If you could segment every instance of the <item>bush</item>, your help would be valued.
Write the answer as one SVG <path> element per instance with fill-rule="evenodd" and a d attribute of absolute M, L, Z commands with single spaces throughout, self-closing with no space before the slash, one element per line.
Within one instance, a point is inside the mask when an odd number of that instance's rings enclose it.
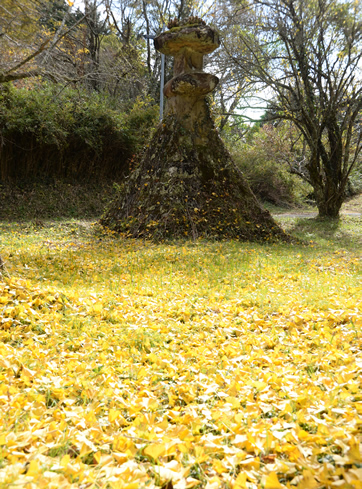
<path fill-rule="evenodd" d="M 37 90 L 15 89 L 12 85 L 0 86 L 0 136 L 2 143 L 0 147 L 0 176 L 3 181 L 35 180 L 62 179 L 74 181 L 89 181 L 110 178 L 115 179 L 127 171 L 127 163 L 134 153 L 138 151 L 154 125 L 157 117 L 157 108 L 145 103 L 142 107 L 136 107 L 127 114 L 118 112 L 111 108 L 100 94 L 94 93 L 90 94 L 69 88 L 60 90 L 58 86 L 50 85 Z M 137 113 L 137 131 L 134 121 Z"/>
<path fill-rule="evenodd" d="M 362 163 L 361 158 L 356 166 L 355 166 L 350 175 L 347 188 L 347 197 L 351 197 L 362 193 Z"/>
<path fill-rule="evenodd" d="M 232 149 L 233 156 L 236 163 L 244 174 L 257 198 L 262 201 L 271 203 L 280 206 L 291 206 L 301 204 L 312 191 L 312 187 L 295 175 L 291 173 L 287 161 L 293 157 L 288 145 L 285 135 L 282 130 L 270 126 L 264 126 L 258 130 L 252 130 L 252 138 L 245 143 L 239 144 Z"/>

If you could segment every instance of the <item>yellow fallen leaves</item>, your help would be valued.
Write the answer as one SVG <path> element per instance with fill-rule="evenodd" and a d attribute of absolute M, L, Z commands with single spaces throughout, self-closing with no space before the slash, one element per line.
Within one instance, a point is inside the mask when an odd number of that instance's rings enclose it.
<path fill-rule="evenodd" d="M 279 481 L 277 474 L 274 471 L 265 476 L 264 481 L 264 488 L 267 489 L 282 489 L 282 487 L 283 487 Z"/>
<path fill-rule="evenodd" d="M 80 247 L 54 248 L 52 260 L 43 260 L 36 247 L 27 252 L 28 274 L 24 279 L 14 278 L 0 282 L 0 486 L 32 488 L 154 488 L 181 489 L 194 487 L 243 489 L 332 488 L 361 489 L 362 435 L 361 289 L 356 258 L 346 254 L 295 260 L 293 248 L 282 251 L 272 247 L 254 248 L 238 244 L 219 244 L 158 247 L 125 242 L 122 246 L 107 242 L 84 244 Z M 46 287 L 36 274 L 60 281 Z"/>

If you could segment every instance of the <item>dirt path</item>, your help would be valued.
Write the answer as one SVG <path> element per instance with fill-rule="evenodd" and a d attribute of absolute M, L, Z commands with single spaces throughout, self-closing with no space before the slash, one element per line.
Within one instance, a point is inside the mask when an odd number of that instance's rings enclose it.
<path fill-rule="evenodd" d="M 341 215 L 353 217 L 362 217 L 362 194 L 361 194 L 345 202 L 342 207 Z M 272 213 L 274 218 L 280 218 L 284 217 L 289 218 L 315 218 L 318 214 L 317 210 L 312 211 L 306 210 L 300 210 L 296 209 L 289 212 L 277 213 Z"/>
<path fill-rule="evenodd" d="M 273 217 L 278 218 L 284 218 L 282 217 L 291 218 L 313 218 L 317 217 L 318 213 L 319 212 L 308 211 L 304 211 L 302 212 L 288 212 L 280 214 L 274 214 L 273 212 Z M 361 217 L 362 213 L 361 212 L 341 211 L 341 215 L 355 217 Z"/>

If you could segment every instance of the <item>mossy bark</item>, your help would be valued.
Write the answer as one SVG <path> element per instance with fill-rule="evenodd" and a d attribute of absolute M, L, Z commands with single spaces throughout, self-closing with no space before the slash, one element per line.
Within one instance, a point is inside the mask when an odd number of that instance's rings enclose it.
<path fill-rule="evenodd" d="M 180 117 L 169 107 L 168 114 L 158 128 L 136 167 L 122 187 L 119 195 L 112 203 L 101 220 L 103 226 L 136 238 L 141 237 L 158 241 L 173 238 L 199 238 L 252 240 L 289 239 L 273 220 L 268 211 L 262 209 L 239 170 L 232 160 L 213 124 L 204 100 L 203 109 L 198 111 L 198 117 Z"/>

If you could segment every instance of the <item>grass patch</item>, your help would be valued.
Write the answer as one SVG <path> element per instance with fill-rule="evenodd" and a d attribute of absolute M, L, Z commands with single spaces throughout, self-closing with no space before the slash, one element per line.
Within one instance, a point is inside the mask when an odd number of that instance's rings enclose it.
<path fill-rule="evenodd" d="M 92 222 L 72 220 L 16 223 L 0 223 L 1 255 L 11 278 L 3 277 L 0 283 L 0 412 L 3 423 L 0 435 L 0 484 L 5 487 L 88 487 L 92 488 L 193 487 L 217 488 L 242 487 L 311 487 L 340 485 L 352 489 L 358 487 L 361 455 L 362 417 L 361 371 L 361 269 L 360 262 L 361 218 L 344 216 L 337 225 L 283 217 L 279 221 L 292 232 L 310 241 L 309 245 L 194 242 L 160 244 L 124 239 L 100 231 Z"/>
<path fill-rule="evenodd" d="M 278 215 L 277 220 L 287 232 L 303 240 L 325 246 L 327 249 L 331 246 L 354 250 L 357 251 L 362 244 L 362 220 L 361 216 L 343 216 L 343 219 L 334 221 L 323 221 L 310 217 L 291 217 Z"/>

